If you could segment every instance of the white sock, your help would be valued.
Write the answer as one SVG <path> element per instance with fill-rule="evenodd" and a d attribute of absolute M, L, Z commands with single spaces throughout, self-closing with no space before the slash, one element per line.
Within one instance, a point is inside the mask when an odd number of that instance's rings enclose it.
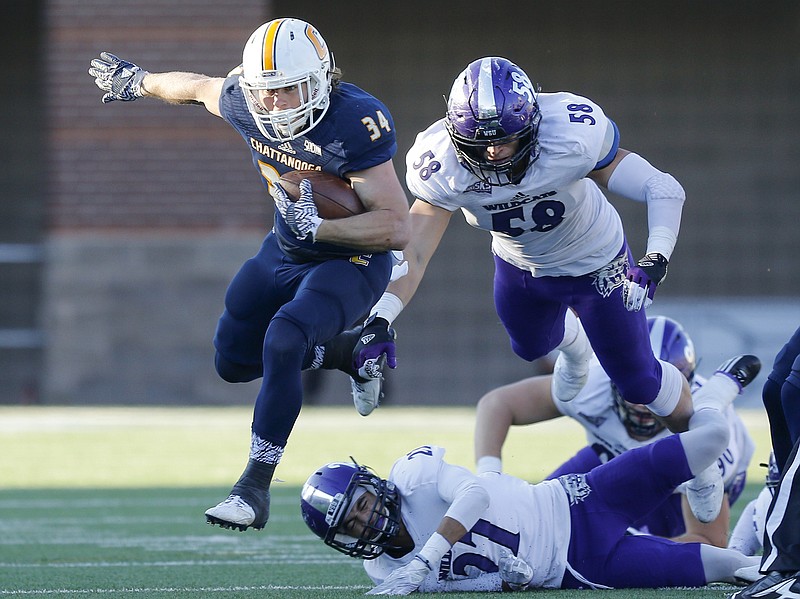
<path fill-rule="evenodd" d="M 744 508 L 731 534 L 728 544 L 728 548 L 736 550 L 746 555 L 755 555 L 757 551 L 761 549 L 761 543 L 756 534 L 756 529 L 754 521 L 756 500 L 752 500 Z"/>
<path fill-rule="evenodd" d="M 693 395 L 693 403 L 695 411 L 705 408 L 712 408 L 724 412 L 733 401 L 740 391 L 739 385 L 726 374 L 717 372 Z"/>
<path fill-rule="evenodd" d="M 565 329 L 564 336 L 560 344 L 555 348 L 563 353 L 565 358 L 575 362 L 579 362 L 588 361 L 591 357 L 592 352 L 591 345 L 585 332 L 578 318 L 571 310 L 567 310 L 565 318 Z"/>

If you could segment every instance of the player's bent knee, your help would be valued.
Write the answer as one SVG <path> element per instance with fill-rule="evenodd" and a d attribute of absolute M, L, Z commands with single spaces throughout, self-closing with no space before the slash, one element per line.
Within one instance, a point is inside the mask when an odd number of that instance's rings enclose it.
<path fill-rule="evenodd" d="M 712 422 L 708 422 L 704 429 L 704 433 L 707 439 L 722 451 L 728 446 L 730 439 L 730 428 L 726 419 L 720 418 Z"/>
<path fill-rule="evenodd" d="M 537 345 L 528 345 L 522 346 L 512 341 L 512 349 L 517 356 L 529 362 L 532 362 L 547 355 L 554 350 L 556 346 L 551 347 L 543 344 Z"/>
<path fill-rule="evenodd" d="M 262 364 L 252 365 L 248 365 L 232 362 L 226 359 L 218 353 L 215 355 L 215 367 L 218 374 L 225 381 L 231 383 L 236 383 L 249 382 L 262 376 Z"/>
<path fill-rule="evenodd" d="M 264 342 L 263 350 L 264 360 L 279 364 L 286 364 L 298 357 L 301 361 L 308 348 L 308 338 L 298 325 L 289 319 L 276 316 L 268 327 Z"/>

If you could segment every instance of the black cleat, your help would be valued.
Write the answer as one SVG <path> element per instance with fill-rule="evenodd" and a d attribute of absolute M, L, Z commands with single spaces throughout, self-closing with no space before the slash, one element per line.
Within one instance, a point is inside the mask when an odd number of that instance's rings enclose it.
<path fill-rule="evenodd" d="M 728 599 L 769 599 L 794 598 L 800 596 L 800 580 L 798 580 L 798 572 L 793 575 L 777 572 L 771 572 L 753 583 L 749 586 L 734 593 L 729 595 Z"/>
<path fill-rule="evenodd" d="M 321 366 L 322 369 L 337 369 L 354 378 L 360 378 L 357 371 L 353 364 L 353 353 L 356 346 L 359 341 L 362 327 L 357 325 L 357 327 L 344 331 L 328 341 L 324 344 L 325 352 Z"/>
<path fill-rule="evenodd" d="M 761 362 L 759 358 L 753 355 L 746 354 L 731 358 L 722 364 L 716 371 L 721 372 L 727 375 L 737 382 L 741 389 L 742 389 L 751 383 L 759 373 L 761 368 Z"/>

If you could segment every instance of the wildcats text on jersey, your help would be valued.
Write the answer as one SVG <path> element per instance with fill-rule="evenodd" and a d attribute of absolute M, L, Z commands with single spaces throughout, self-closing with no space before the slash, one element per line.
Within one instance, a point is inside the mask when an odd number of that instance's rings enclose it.
<path fill-rule="evenodd" d="M 533 202 L 556 195 L 558 192 L 554 190 L 533 196 L 530 196 L 523 193 L 519 193 L 513 197 L 510 201 L 497 204 L 491 204 L 482 206 L 483 209 L 491 212 L 498 210 L 506 210 Z"/>

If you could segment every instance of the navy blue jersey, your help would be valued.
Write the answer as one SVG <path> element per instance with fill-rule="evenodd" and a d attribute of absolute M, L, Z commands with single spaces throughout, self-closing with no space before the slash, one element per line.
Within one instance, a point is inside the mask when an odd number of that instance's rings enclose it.
<path fill-rule="evenodd" d="M 290 141 L 281 142 L 268 140 L 261 134 L 247 107 L 239 82 L 238 74 L 225 79 L 219 104 L 222 117 L 238 131 L 250 148 L 254 164 L 267 191 L 282 174 L 294 170 L 321 170 L 343 178 L 350 172 L 363 170 L 386 162 L 394 156 L 397 146 L 393 120 L 386 106 L 374 97 L 352 84 L 340 82 L 331 93 L 329 110 L 319 124 L 306 134 Z M 302 257 L 351 256 L 363 253 L 351 248 L 297 239 L 276 209 L 274 229 L 284 250 Z"/>

